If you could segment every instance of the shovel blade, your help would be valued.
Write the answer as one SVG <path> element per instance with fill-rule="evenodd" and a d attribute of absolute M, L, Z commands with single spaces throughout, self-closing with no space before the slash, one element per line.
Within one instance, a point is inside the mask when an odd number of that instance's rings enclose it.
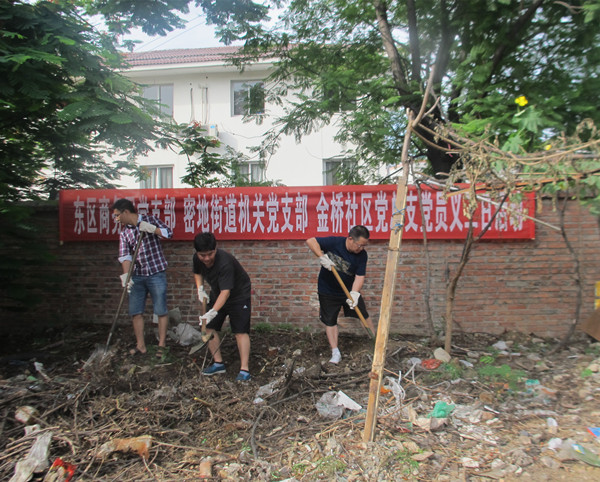
<path fill-rule="evenodd" d="M 201 349 L 206 345 L 208 341 L 203 341 L 195 345 L 191 348 L 189 353 L 190 355 L 193 354 Z"/>
<path fill-rule="evenodd" d="M 191 348 L 189 353 L 190 355 L 200 350 L 201 349 L 209 342 L 213 335 L 212 334 L 208 335 L 204 334 L 202 336 L 202 341 Z"/>

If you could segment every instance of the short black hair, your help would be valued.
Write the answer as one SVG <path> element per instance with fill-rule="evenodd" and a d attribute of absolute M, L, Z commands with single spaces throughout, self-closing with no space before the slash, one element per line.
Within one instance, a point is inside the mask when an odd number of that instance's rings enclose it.
<path fill-rule="evenodd" d="M 370 235 L 369 231 L 366 227 L 361 225 L 356 225 L 358 226 L 354 226 L 349 232 L 349 235 L 352 239 L 357 240 L 361 237 L 366 238 L 364 239 L 369 239 Z"/>
<path fill-rule="evenodd" d="M 135 207 L 133 203 L 128 199 L 123 198 L 116 201 L 115 202 L 112 207 L 113 210 L 117 210 L 121 212 L 125 211 L 126 210 L 132 213 L 136 213 L 137 212 Z"/>
<path fill-rule="evenodd" d="M 209 232 L 204 232 L 196 235 L 194 239 L 194 247 L 197 252 L 202 252 L 211 251 L 216 248 L 217 242 L 213 233 Z"/>

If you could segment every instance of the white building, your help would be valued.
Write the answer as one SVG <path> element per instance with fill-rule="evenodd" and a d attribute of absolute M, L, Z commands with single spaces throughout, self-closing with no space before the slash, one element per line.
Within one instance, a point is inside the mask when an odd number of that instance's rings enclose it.
<path fill-rule="evenodd" d="M 262 123 L 243 121 L 244 110 L 249 105 L 245 102 L 252 86 L 263 83 L 273 66 L 272 59 L 265 59 L 246 67 L 243 72 L 226 60 L 239 47 L 218 47 L 200 49 L 184 49 L 131 53 L 126 55 L 131 68 L 123 73 L 136 82 L 145 86 L 145 96 L 158 100 L 166 106 L 162 109 L 178 123 L 198 122 L 203 126 L 208 126 L 208 134 L 218 137 L 221 142 L 250 157 L 244 172 L 253 180 L 264 180 L 277 181 L 285 185 L 298 186 L 333 184 L 334 167 L 342 161 L 343 146 L 334 143 L 335 127 L 331 125 L 304 137 L 299 144 L 290 136 L 282 138 L 280 147 L 262 168 L 256 153 L 251 153 L 248 148 L 259 144 L 272 124 L 272 120 L 281 112 L 280 107 L 262 103 L 266 117 Z M 137 161 L 151 174 L 149 180 L 141 182 L 131 177 L 122 179 L 123 187 L 128 188 L 172 188 L 188 187 L 180 181 L 186 173 L 187 158 L 171 151 L 158 150 Z"/>

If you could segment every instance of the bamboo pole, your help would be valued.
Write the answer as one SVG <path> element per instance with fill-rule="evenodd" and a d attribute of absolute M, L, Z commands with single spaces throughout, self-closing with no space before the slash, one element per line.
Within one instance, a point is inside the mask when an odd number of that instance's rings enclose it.
<path fill-rule="evenodd" d="M 391 232 L 388 250 L 381 304 L 372 368 L 369 375 L 370 381 L 368 405 L 363 436 L 363 442 L 373 441 L 375 431 L 380 388 L 382 383 L 390 324 L 392 304 L 395 286 L 398 260 L 404 225 L 408 180 L 410 167 L 408 157 L 408 153 L 411 137 L 415 127 L 426 113 L 427 101 L 431 92 L 435 69 L 432 67 L 428 80 L 420 110 L 416 117 L 412 111 L 407 112 L 407 125 L 401 157 L 403 169 L 403 175 L 399 177 L 396 198 L 392 220 Z"/>
<path fill-rule="evenodd" d="M 400 246 L 403 232 L 409 170 L 408 163 L 404 163 L 403 176 L 399 177 L 396 200 L 392 220 L 391 232 L 387 256 L 386 268 L 381 303 L 380 316 L 378 324 L 372 368 L 369 376 L 370 380 L 369 396 L 363 438 L 365 442 L 373 441 L 375 429 L 380 388 L 382 384 L 392 308 Z M 403 160 L 405 157 L 404 150 L 408 148 L 411 131 L 410 119 L 406 135 L 403 150 Z"/>

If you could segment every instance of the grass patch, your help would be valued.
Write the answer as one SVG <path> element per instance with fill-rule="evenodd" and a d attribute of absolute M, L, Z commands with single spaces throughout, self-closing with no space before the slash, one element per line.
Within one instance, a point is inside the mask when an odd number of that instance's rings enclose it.
<path fill-rule="evenodd" d="M 458 379 L 463 376 L 464 370 L 457 360 L 452 360 L 451 362 L 440 365 L 437 369 L 426 372 L 423 376 L 424 383 L 437 383 L 443 381 L 449 381 Z"/>
<path fill-rule="evenodd" d="M 585 348 L 585 353 L 597 356 L 600 355 L 600 343 L 593 343 L 591 344 Z"/>
<path fill-rule="evenodd" d="M 273 332 L 275 328 L 272 324 L 264 322 L 258 322 L 260 323 L 253 324 L 252 327 L 252 331 L 256 333 L 271 333 Z"/>
<path fill-rule="evenodd" d="M 306 473 L 311 469 L 312 469 L 312 464 L 303 461 L 303 462 L 294 463 L 291 468 L 292 472 L 294 476 L 302 476 Z"/>
<path fill-rule="evenodd" d="M 504 364 L 499 366 L 489 365 L 485 365 L 479 368 L 477 371 L 480 377 L 493 382 L 502 382 L 507 383 L 510 389 L 517 390 L 520 384 L 526 377 L 526 373 L 522 370 L 514 370 L 508 365 Z"/>
<path fill-rule="evenodd" d="M 409 476 L 415 473 L 419 468 L 419 462 L 413 459 L 412 456 L 413 455 L 410 451 L 406 450 L 397 450 L 392 454 L 388 460 L 388 463 L 391 465 L 399 464 L 402 468 L 401 469 L 403 474 Z"/>
<path fill-rule="evenodd" d="M 299 328 L 290 323 L 275 324 L 264 322 L 259 322 L 252 325 L 252 331 L 258 333 L 272 333 L 276 331 L 293 332 L 298 332 Z"/>
<path fill-rule="evenodd" d="M 318 460 L 316 464 L 315 470 L 318 476 L 323 477 L 327 477 L 329 478 L 335 475 L 339 472 L 343 472 L 347 467 L 346 463 L 341 460 L 337 457 L 331 456 L 327 456 Z"/>
<path fill-rule="evenodd" d="M 282 323 L 277 325 L 277 329 L 284 331 L 291 332 L 298 332 L 299 330 L 299 328 L 295 326 L 290 323 Z"/>

